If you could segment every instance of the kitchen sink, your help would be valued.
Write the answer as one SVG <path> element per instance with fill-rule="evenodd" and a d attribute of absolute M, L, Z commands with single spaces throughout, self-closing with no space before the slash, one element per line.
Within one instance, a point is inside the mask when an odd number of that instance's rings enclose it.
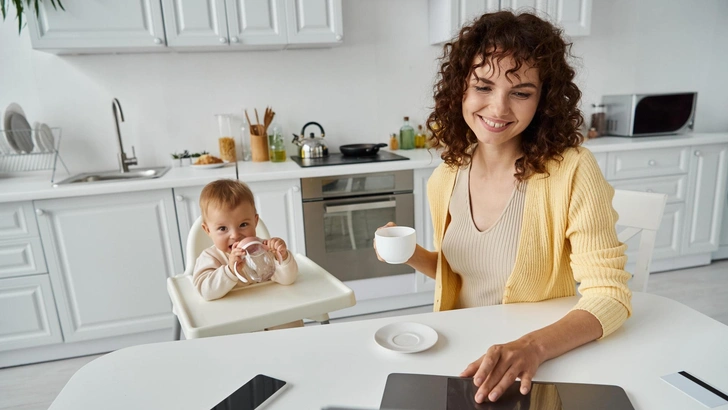
<path fill-rule="evenodd" d="M 106 182 L 139 180 L 159 178 L 169 171 L 170 167 L 153 167 L 151 168 L 142 168 L 132 169 L 128 172 L 123 173 L 118 170 L 82 173 L 68 178 L 54 184 L 54 187 L 65 185 L 84 183 Z"/>

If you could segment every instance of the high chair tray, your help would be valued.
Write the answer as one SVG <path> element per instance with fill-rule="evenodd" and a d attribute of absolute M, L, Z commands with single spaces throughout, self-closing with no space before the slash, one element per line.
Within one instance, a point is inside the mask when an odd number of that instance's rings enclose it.
<path fill-rule="evenodd" d="M 168 278 L 167 287 L 174 309 L 186 338 L 190 339 L 256 331 L 302 319 L 315 317 L 352 306 L 356 303 L 353 291 L 328 272 L 305 256 L 296 253 L 295 258 L 299 268 L 297 281 L 291 285 L 286 286 L 275 283 L 263 286 L 253 286 L 229 293 L 221 299 L 206 302 L 199 294 L 193 285 L 191 275 L 181 275 Z"/>

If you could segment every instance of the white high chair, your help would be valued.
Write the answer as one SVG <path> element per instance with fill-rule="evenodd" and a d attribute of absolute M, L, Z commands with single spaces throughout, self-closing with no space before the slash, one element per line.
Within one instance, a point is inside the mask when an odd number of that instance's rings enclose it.
<path fill-rule="evenodd" d="M 327 325 L 329 318 L 329 312 L 353 306 L 356 302 L 353 291 L 332 275 L 305 256 L 298 254 L 294 255 L 299 269 L 298 277 L 294 284 L 285 286 L 270 282 L 251 285 L 239 290 L 232 291 L 222 298 L 214 301 L 205 301 L 192 283 L 192 275 L 197 257 L 207 248 L 212 246 L 212 242 L 202 228 L 202 220 L 200 216 L 191 227 L 186 244 L 186 268 L 183 274 L 168 278 L 167 283 L 168 292 L 173 305 L 173 311 L 177 318 L 174 331 L 176 340 L 180 338 L 180 330 L 189 339 L 257 331 L 302 319 L 310 319 Z M 270 235 L 264 222 L 259 219 L 255 234 L 262 239 L 269 239 Z"/>
<path fill-rule="evenodd" d="M 622 190 L 615 190 L 615 194 L 612 202 L 614 210 L 620 215 L 616 225 L 626 228 L 617 234 L 619 241 L 624 243 L 641 232 L 640 239 L 631 279 L 628 284 L 629 288 L 633 291 L 645 292 L 647 288 L 649 269 L 656 239 L 656 233 L 660 226 L 664 211 L 667 195 L 663 194 Z M 634 261 L 628 261 L 628 265 L 632 265 Z"/>

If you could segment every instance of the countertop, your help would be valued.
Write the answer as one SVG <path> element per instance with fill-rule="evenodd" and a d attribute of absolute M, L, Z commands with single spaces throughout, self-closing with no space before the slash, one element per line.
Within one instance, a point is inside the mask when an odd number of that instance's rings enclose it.
<path fill-rule="evenodd" d="M 235 178 L 235 167 L 231 165 L 215 169 L 196 169 L 189 167 L 172 168 L 163 176 L 157 179 L 101 183 L 85 183 L 54 188 L 50 182 L 50 175 L 43 176 L 0 178 L 0 203 L 8 202 L 117 193 L 204 185 L 214 180 L 224 178 Z M 405 161 L 392 161 L 372 163 L 302 168 L 290 159 L 282 163 L 262 162 L 238 162 L 240 181 L 252 182 L 350 174 L 428 168 L 435 167 L 442 162 L 437 152 L 420 149 L 416 150 L 397 150 L 397 154 L 411 158 Z M 632 138 L 612 137 L 603 137 L 585 142 L 584 146 L 596 153 L 654 148 L 659 148 L 720 143 L 728 143 L 728 132 L 651 137 Z"/>

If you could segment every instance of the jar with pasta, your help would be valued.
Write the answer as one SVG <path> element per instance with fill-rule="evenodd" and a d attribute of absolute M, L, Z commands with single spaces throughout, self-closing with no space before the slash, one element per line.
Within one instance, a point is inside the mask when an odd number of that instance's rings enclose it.
<path fill-rule="evenodd" d="M 232 130 L 232 119 L 230 114 L 216 114 L 219 130 L 219 137 L 218 141 L 220 157 L 223 161 L 230 162 L 236 162 L 236 152 L 235 141 Z"/>

